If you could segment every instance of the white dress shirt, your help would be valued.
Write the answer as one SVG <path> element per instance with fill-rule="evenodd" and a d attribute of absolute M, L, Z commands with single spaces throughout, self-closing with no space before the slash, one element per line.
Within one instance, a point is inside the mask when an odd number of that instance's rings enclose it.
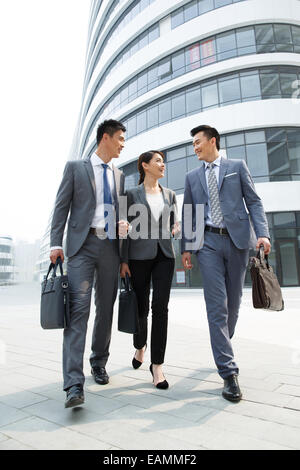
<path fill-rule="evenodd" d="M 91 226 L 93 228 L 105 228 L 104 207 L 104 194 L 103 181 L 104 169 L 102 166 L 105 162 L 94 152 L 90 159 L 93 169 L 95 179 L 96 197 L 96 207 L 94 215 Z M 111 161 L 106 164 L 108 165 L 107 172 L 107 176 L 111 191 L 112 199 L 114 203 L 114 187 L 115 187 L 113 171 L 112 163 Z M 62 249 L 62 246 L 53 246 L 49 250 Z"/>
<path fill-rule="evenodd" d="M 151 210 L 151 212 L 156 221 L 158 221 L 164 207 L 164 201 L 162 192 L 158 192 L 160 193 L 154 194 L 146 193 L 146 198 Z"/>
<path fill-rule="evenodd" d="M 213 170 L 215 173 L 217 181 L 217 184 L 219 184 L 219 176 L 221 160 L 221 156 L 220 156 L 213 162 L 212 162 L 214 165 Z M 206 225 L 214 226 L 212 220 L 210 203 L 209 192 L 208 194 L 208 210 L 206 222 Z M 205 169 L 205 174 L 207 187 L 208 189 L 208 178 L 209 170 L 208 168 L 209 162 L 204 161 Z M 225 224 L 222 222 L 219 227 L 225 228 Z"/>

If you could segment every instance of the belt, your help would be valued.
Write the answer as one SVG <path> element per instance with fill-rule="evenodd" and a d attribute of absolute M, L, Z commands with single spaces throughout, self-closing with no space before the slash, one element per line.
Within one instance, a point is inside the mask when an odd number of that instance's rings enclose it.
<path fill-rule="evenodd" d="M 107 233 L 104 228 L 95 228 L 91 227 L 88 232 L 96 236 L 101 239 L 107 238 Z"/>
<path fill-rule="evenodd" d="M 229 234 L 226 228 L 222 228 L 214 227 L 207 225 L 205 227 L 205 231 L 207 231 L 215 233 L 222 235 L 229 235 Z"/>

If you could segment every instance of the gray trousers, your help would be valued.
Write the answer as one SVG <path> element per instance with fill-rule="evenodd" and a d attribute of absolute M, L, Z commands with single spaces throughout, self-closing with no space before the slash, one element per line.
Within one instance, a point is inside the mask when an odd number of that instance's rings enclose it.
<path fill-rule="evenodd" d="M 233 374 L 238 374 L 239 370 L 234 360 L 234 356 L 231 341 L 237 322 L 242 295 L 242 291 L 248 262 L 249 250 L 236 248 L 229 236 L 216 234 L 211 232 L 205 232 L 204 245 L 202 249 L 198 252 L 198 259 L 203 279 L 204 294 L 207 312 L 212 350 L 215 362 L 220 376 L 224 379 Z"/>
<path fill-rule="evenodd" d="M 68 274 L 70 290 L 70 326 L 64 330 L 63 347 L 63 368 L 64 390 L 75 384 L 84 384 L 83 361 L 85 347 L 87 327 L 90 309 L 92 289 L 95 279 L 95 301 L 96 313 L 93 331 L 90 361 L 91 366 L 105 366 L 109 355 L 109 351 L 114 303 L 117 295 L 119 266 L 118 241 L 106 239 L 102 240 L 93 234 L 89 234 L 84 244 L 76 255 L 68 259 Z"/>

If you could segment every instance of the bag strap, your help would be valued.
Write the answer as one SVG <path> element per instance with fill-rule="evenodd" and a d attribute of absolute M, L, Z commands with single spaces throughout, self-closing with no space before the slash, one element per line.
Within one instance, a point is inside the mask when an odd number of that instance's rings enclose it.
<path fill-rule="evenodd" d="M 58 267 L 59 265 L 61 276 L 63 276 L 63 267 L 61 257 L 58 257 L 54 266 L 53 273 L 53 277 L 56 277 L 57 266 Z"/>
<path fill-rule="evenodd" d="M 257 258 L 261 261 L 259 262 L 263 265 L 265 261 L 268 270 L 270 269 L 269 260 L 268 261 L 268 256 L 264 251 L 264 246 L 262 243 L 259 247 L 259 251 L 257 253 Z"/>
<path fill-rule="evenodd" d="M 120 290 L 124 289 L 127 293 L 128 292 L 133 289 L 132 288 L 130 278 L 128 274 L 129 273 L 126 273 L 125 278 L 121 278 Z"/>

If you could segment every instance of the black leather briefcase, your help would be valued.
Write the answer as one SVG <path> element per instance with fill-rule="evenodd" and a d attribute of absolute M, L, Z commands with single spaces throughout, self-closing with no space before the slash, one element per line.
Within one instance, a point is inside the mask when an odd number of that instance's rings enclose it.
<path fill-rule="evenodd" d="M 63 275 L 63 270 L 61 258 L 58 257 L 55 265 L 51 263 L 49 267 L 48 272 L 44 280 L 41 284 L 40 324 L 43 329 L 63 329 L 68 327 L 69 323 L 69 288 L 67 275 Z M 56 277 L 56 272 L 59 265 L 61 275 Z M 48 279 L 49 274 L 53 270 L 52 276 Z"/>
<path fill-rule="evenodd" d="M 129 333 L 133 334 L 139 332 L 138 306 L 137 302 L 136 295 L 131 285 L 130 279 L 127 273 L 126 277 L 121 279 L 119 298 L 118 323 L 118 330 L 122 332 Z"/>
<path fill-rule="evenodd" d="M 281 311 L 284 309 L 284 303 L 280 286 L 272 267 L 269 265 L 268 256 L 264 254 L 263 244 L 255 257 L 250 257 L 250 271 L 252 282 L 252 299 L 254 308 L 258 308 L 270 310 Z"/>

